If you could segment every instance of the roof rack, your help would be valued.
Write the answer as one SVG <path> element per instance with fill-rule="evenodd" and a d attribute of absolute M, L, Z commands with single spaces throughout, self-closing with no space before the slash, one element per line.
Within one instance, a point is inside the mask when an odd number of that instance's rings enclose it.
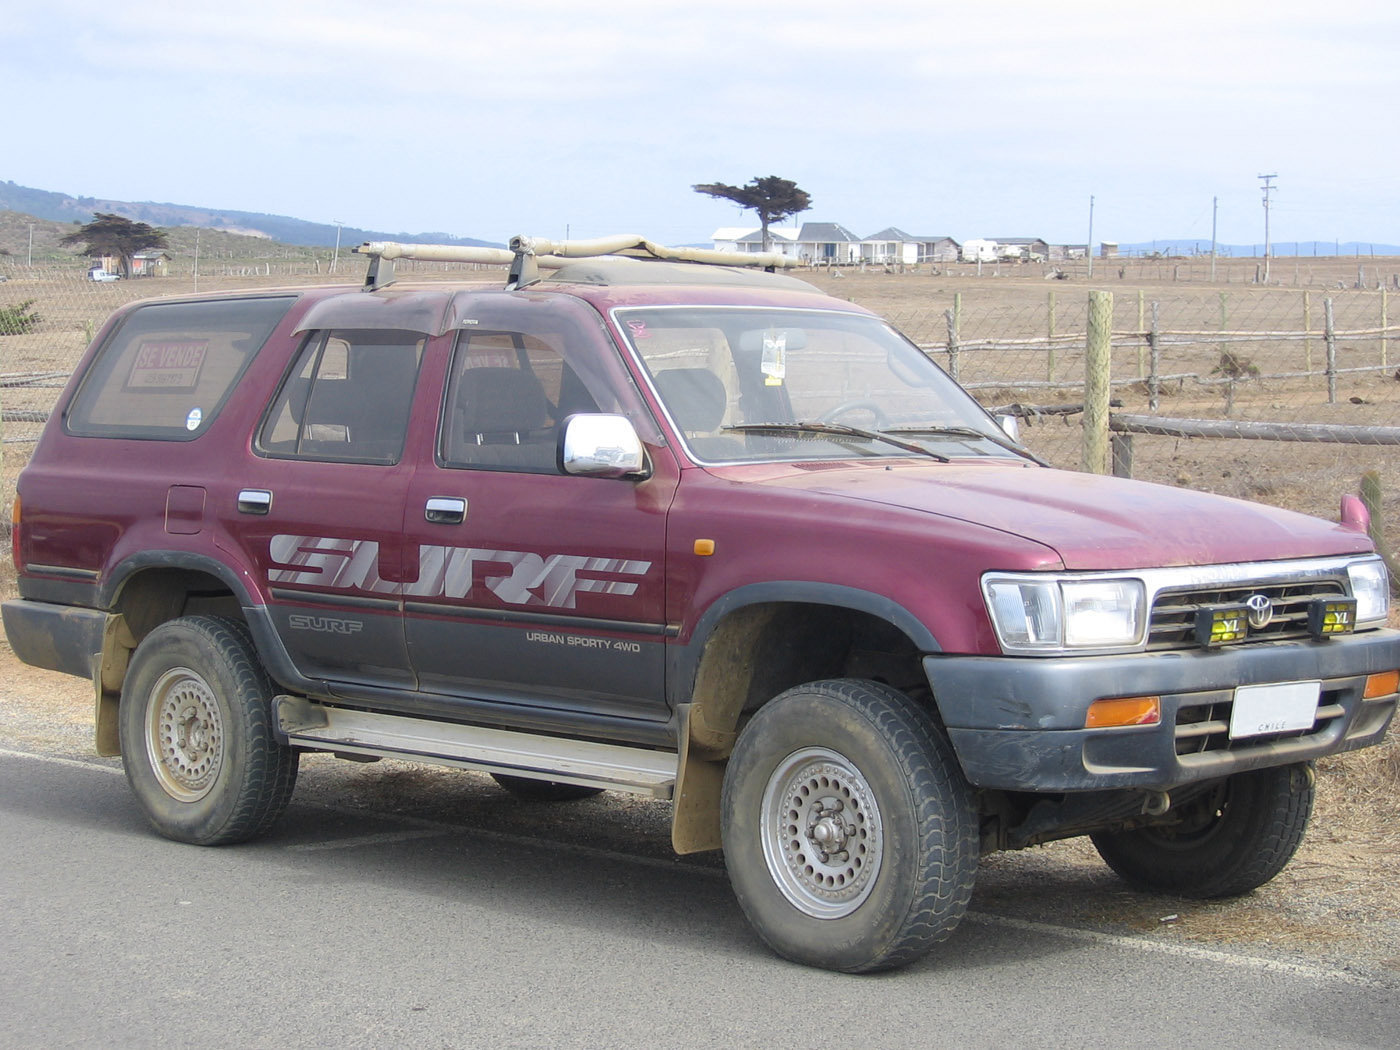
<path fill-rule="evenodd" d="M 760 267 L 768 271 L 797 266 L 796 260 L 776 252 L 754 253 L 663 246 L 636 235 L 626 234 L 586 240 L 560 241 L 519 235 L 511 238 L 509 249 L 487 247 L 381 242 L 366 242 L 352 249 L 356 253 L 371 256 L 364 286 L 366 291 L 374 291 L 393 283 L 395 279 L 393 261 L 397 259 L 443 262 L 466 262 L 510 266 L 506 289 L 511 290 L 540 280 L 539 269 L 557 269 L 576 259 L 612 256 L 729 266 Z"/>

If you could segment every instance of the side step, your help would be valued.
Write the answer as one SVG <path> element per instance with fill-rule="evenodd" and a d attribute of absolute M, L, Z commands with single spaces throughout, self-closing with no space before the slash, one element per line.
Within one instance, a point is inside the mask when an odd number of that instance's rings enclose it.
<path fill-rule="evenodd" d="M 678 767 L 677 754 L 627 746 L 584 741 L 326 706 L 301 698 L 279 694 L 272 702 L 279 727 L 291 745 L 340 753 L 393 758 L 648 795 L 663 799 L 672 798 Z"/>

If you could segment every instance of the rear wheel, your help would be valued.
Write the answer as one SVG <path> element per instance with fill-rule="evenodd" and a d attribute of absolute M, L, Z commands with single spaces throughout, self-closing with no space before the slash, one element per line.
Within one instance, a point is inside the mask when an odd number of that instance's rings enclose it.
<path fill-rule="evenodd" d="M 951 933 L 966 910 L 979 855 L 974 799 L 948 744 L 927 713 L 900 692 L 875 682 L 833 679 L 786 691 L 763 707 L 742 731 L 727 765 L 724 784 L 722 830 L 727 869 L 738 900 L 760 936 L 778 953 L 805 964 L 852 972 L 888 969 L 913 961 Z"/>
<path fill-rule="evenodd" d="M 1125 880 L 1142 889 L 1201 899 L 1239 895 L 1264 884 L 1284 869 L 1303 839 L 1315 796 L 1310 766 L 1298 764 L 1237 774 L 1181 808 L 1175 823 L 1126 831 L 1095 833 L 1090 837 L 1104 861 Z"/>
<path fill-rule="evenodd" d="M 278 742 L 272 729 L 271 699 L 274 687 L 258 662 L 250 635 L 240 622 L 205 617 L 188 617 L 164 623 L 149 634 L 136 649 L 123 688 L 120 709 L 121 748 L 127 780 L 152 825 L 165 837 L 206 846 L 247 840 L 265 832 L 285 809 L 295 785 L 299 754 Z"/>

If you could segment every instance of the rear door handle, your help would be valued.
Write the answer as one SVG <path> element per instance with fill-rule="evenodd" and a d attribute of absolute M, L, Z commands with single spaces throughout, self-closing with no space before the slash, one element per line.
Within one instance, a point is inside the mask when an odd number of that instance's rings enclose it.
<path fill-rule="evenodd" d="M 467 508 L 467 502 L 464 498 L 448 497 L 432 497 L 427 500 L 424 515 L 427 522 L 438 524 L 461 524 L 465 519 Z"/>
<path fill-rule="evenodd" d="M 237 509 L 240 514 L 267 515 L 270 511 L 272 500 L 272 494 L 269 490 L 249 489 L 244 489 L 239 491 L 237 499 Z"/>

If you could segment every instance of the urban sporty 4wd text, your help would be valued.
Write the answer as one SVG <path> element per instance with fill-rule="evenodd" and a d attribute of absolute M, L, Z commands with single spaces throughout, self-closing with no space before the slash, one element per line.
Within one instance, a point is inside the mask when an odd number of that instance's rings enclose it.
<path fill-rule="evenodd" d="M 131 787 L 155 829 L 170 838 L 212 846 L 265 832 L 289 802 L 302 751 L 395 757 L 488 771 L 510 790 L 561 801 L 615 788 L 672 800 L 676 850 L 722 849 L 737 898 L 763 940 L 792 960 L 852 972 L 901 966 L 947 936 L 965 911 L 981 853 L 1088 834 L 1108 865 L 1133 884 L 1198 897 L 1238 894 L 1270 880 L 1292 857 L 1311 813 L 1313 759 L 1380 741 L 1400 691 L 1400 634 L 1385 628 L 1390 584 L 1354 503 L 1339 524 L 1211 495 L 1046 468 L 918 349 L 875 315 L 771 270 L 784 260 L 666 249 L 632 238 L 562 245 L 517 237 L 512 252 L 371 243 L 367 283 L 136 302 L 109 319 L 75 373 L 20 480 L 13 540 L 21 597 L 4 605 L 6 635 L 22 660 L 94 681 L 98 752 L 121 755 Z M 394 282 L 395 257 L 511 262 L 507 285 Z"/>

